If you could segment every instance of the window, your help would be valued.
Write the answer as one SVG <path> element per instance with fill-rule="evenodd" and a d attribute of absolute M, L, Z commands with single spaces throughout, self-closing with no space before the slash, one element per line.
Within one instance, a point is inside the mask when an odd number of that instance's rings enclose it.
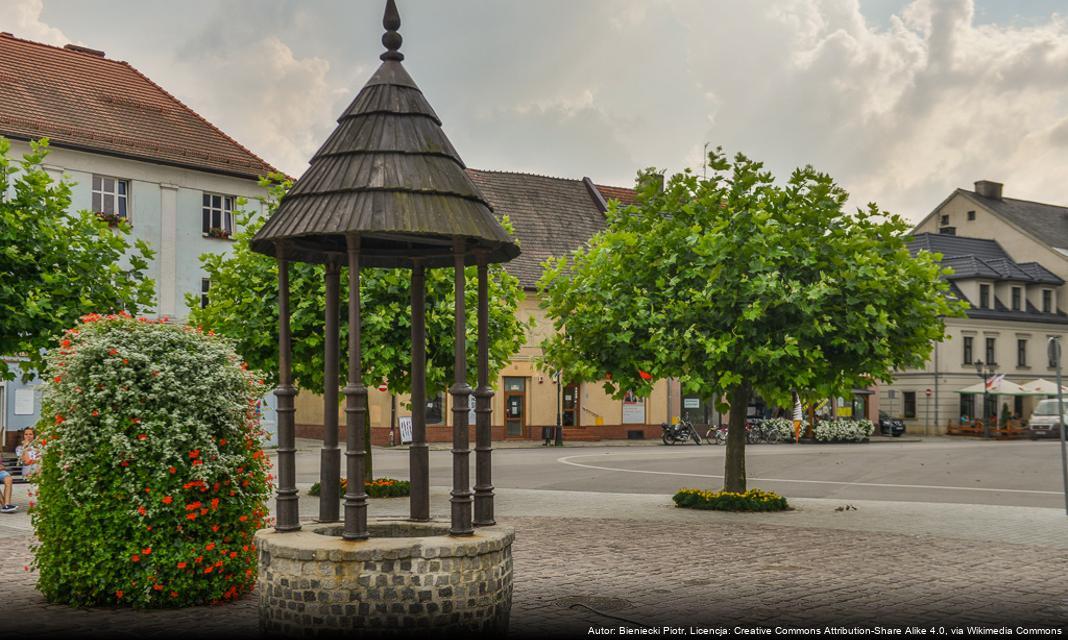
<path fill-rule="evenodd" d="M 986 361 L 987 364 L 997 364 L 996 355 L 996 338 L 991 337 L 987 337 L 985 341 Z"/>
<path fill-rule="evenodd" d="M 976 218 L 976 212 L 973 210 L 971 210 L 967 212 L 967 220 L 970 221 L 974 221 Z"/>
<path fill-rule="evenodd" d="M 128 220 L 128 204 L 129 182 L 126 180 L 103 176 L 92 175 L 92 210 L 97 213 Z"/>
<path fill-rule="evenodd" d="M 990 307 L 990 284 L 980 284 L 979 307 L 985 309 Z"/>
<path fill-rule="evenodd" d="M 916 418 L 916 392 L 910 391 L 903 392 L 904 416 L 906 418 Z"/>
<path fill-rule="evenodd" d="M 1017 339 L 1017 367 L 1027 367 L 1027 344 L 1029 342 L 1025 339 Z"/>
<path fill-rule="evenodd" d="M 442 424 L 444 415 L 443 406 L 444 408 L 444 393 L 439 393 L 436 397 L 427 401 L 426 406 L 426 424 Z"/>
<path fill-rule="evenodd" d="M 1011 302 L 1013 311 L 1020 311 L 1022 303 L 1022 291 L 1021 287 L 1012 287 L 1011 294 Z"/>
<path fill-rule="evenodd" d="M 945 235 L 956 235 L 955 231 L 956 231 L 955 227 L 946 226 L 939 229 L 939 233 Z"/>
<path fill-rule="evenodd" d="M 963 339 L 963 364 L 973 364 L 973 344 L 974 338 L 971 336 L 965 336 Z"/>
<path fill-rule="evenodd" d="M 213 237 L 228 238 L 233 234 L 233 217 L 234 197 L 216 194 L 204 193 L 202 207 L 203 216 L 202 223 L 202 233 Z"/>
<path fill-rule="evenodd" d="M 949 216 L 947 213 L 946 215 L 942 215 L 940 221 L 941 221 L 941 225 L 948 225 L 949 223 Z"/>
<path fill-rule="evenodd" d="M 960 394 L 960 418 L 962 423 L 971 421 L 975 416 L 975 396 L 970 394 Z"/>
<path fill-rule="evenodd" d="M 209 303 L 208 295 L 210 287 L 210 278 L 201 278 L 201 296 L 200 305 L 202 309 L 207 307 Z"/>
<path fill-rule="evenodd" d="M 1047 350 L 1048 364 L 1049 369 L 1055 369 L 1057 365 L 1057 346 L 1054 344 L 1047 341 L 1048 346 Z M 1049 336 L 1050 339 L 1054 336 Z"/>
<path fill-rule="evenodd" d="M 1048 289 L 1042 289 L 1042 313 L 1052 313 L 1052 290 Z"/>

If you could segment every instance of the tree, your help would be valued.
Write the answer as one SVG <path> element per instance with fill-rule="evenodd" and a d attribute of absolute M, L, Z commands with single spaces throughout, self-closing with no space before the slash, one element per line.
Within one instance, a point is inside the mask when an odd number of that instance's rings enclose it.
<path fill-rule="evenodd" d="M 250 251 L 249 241 L 266 220 L 243 211 L 237 213 L 241 230 L 230 255 L 205 254 L 200 260 L 211 281 L 207 307 L 200 308 L 200 297 L 186 297 L 191 310 L 190 322 L 232 338 L 251 367 L 265 372 L 271 380 L 277 382 L 277 264 L 274 258 Z M 410 393 L 411 350 L 410 270 L 365 268 L 361 272 L 362 367 L 364 384 L 374 387 L 385 381 L 391 393 Z M 290 264 L 292 371 L 296 386 L 321 395 L 324 387 L 324 342 L 325 287 L 323 266 L 306 263 Z M 453 269 L 427 269 L 426 274 L 427 391 L 428 398 L 445 390 L 452 379 L 454 334 Z M 521 321 L 516 312 L 523 293 L 517 278 L 507 273 L 501 265 L 491 265 L 489 287 L 490 377 L 491 381 L 523 344 L 528 323 Z M 477 313 L 467 313 L 467 381 L 474 386 L 477 373 L 476 353 Z M 347 274 L 342 268 L 340 294 L 342 319 L 340 324 L 342 385 L 347 374 L 347 359 L 344 355 L 347 338 Z M 260 182 L 269 189 L 267 218 L 292 183 L 276 173 Z M 476 267 L 466 269 L 469 286 L 465 289 L 467 310 L 477 309 Z M 366 477 L 372 478 L 371 456 L 367 456 Z M 369 415 L 366 428 L 369 435 Z"/>
<path fill-rule="evenodd" d="M 606 229 L 571 257 L 549 261 L 540 283 L 544 305 L 557 330 L 544 344 L 545 361 L 581 380 L 594 381 L 611 374 L 605 389 L 617 397 L 630 388 L 646 396 L 655 378 L 678 377 L 687 392 L 728 397 L 730 406 L 724 488 L 729 491 L 745 491 L 745 413 L 752 392 L 783 406 L 792 406 L 791 391 L 798 390 L 807 398 L 827 397 L 892 376 L 894 370 L 924 363 L 935 341 L 945 337 L 941 316 L 960 314 L 961 304 L 951 300 L 934 254 L 910 255 L 904 240 L 910 225 L 872 204 L 849 215 L 842 210 L 849 195 L 827 175 L 808 167 L 795 170 L 786 184 L 779 187 L 762 165 L 738 153 L 731 162 L 719 148 L 709 154 L 707 179 L 688 171 L 673 176 L 662 189 L 661 174 L 649 169 L 639 174 L 637 205 L 609 207 Z"/>
<path fill-rule="evenodd" d="M 43 367 L 43 352 L 51 346 L 55 337 L 85 314 L 124 311 L 135 314 L 153 303 L 154 283 L 144 274 L 154 253 L 143 240 L 129 241 L 131 227 L 123 220 L 112 229 L 92 211 L 71 212 L 71 184 L 65 181 L 54 182 L 41 165 L 48 152 L 48 139 L 30 143 L 31 151 L 18 162 L 9 157 L 10 142 L 0 136 L 0 355 L 20 355 L 29 359 L 22 376 L 27 380 Z M 0 380 L 14 379 L 16 371 L 0 359 Z"/>

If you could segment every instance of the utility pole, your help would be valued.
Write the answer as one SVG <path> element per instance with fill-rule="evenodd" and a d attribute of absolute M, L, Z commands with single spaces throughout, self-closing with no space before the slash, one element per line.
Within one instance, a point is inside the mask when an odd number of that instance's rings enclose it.
<path fill-rule="evenodd" d="M 1061 444 L 1062 470 L 1066 512 L 1068 516 L 1068 446 L 1066 438 L 1064 419 L 1064 407 L 1062 381 L 1061 346 L 1059 336 L 1049 338 L 1049 347 L 1056 363 L 1056 377 L 1058 405 L 1058 422 Z"/>
<path fill-rule="evenodd" d="M 555 440 L 554 445 L 558 447 L 563 446 L 562 423 L 562 412 L 563 408 L 562 403 L 563 379 L 560 371 L 556 371 L 557 391 L 557 412 L 556 421 Z"/>

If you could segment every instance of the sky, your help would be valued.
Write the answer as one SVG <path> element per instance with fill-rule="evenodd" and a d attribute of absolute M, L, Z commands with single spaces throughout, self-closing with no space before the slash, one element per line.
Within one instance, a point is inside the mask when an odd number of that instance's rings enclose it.
<path fill-rule="evenodd" d="M 399 0 L 406 67 L 444 122 L 445 131 L 469 167 L 591 179 L 599 183 L 630 187 L 639 168 L 700 171 L 706 145 L 761 160 L 782 180 L 797 166 L 810 165 L 829 173 L 850 192 L 852 207 L 875 201 L 884 209 L 918 222 L 955 189 L 985 178 L 1005 183 L 1005 196 L 1068 205 L 1068 0 Z M 383 0 L 186 0 L 180 4 L 156 0 L 0 0 L 0 30 L 58 46 L 71 42 L 106 51 L 108 57 L 129 62 L 237 140 L 280 169 L 297 177 L 379 62 Z"/>

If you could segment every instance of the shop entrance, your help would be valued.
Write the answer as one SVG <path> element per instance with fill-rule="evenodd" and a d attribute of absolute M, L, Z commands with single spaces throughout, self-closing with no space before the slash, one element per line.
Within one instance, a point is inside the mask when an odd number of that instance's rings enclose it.
<path fill-rule="evenodd" d="M 526 403 L 526 379 L 521 377 L 504 377 L 504 392 L 506 435 L 511 436 L 523 436 L 526 421 L 525 407 Z"/>

